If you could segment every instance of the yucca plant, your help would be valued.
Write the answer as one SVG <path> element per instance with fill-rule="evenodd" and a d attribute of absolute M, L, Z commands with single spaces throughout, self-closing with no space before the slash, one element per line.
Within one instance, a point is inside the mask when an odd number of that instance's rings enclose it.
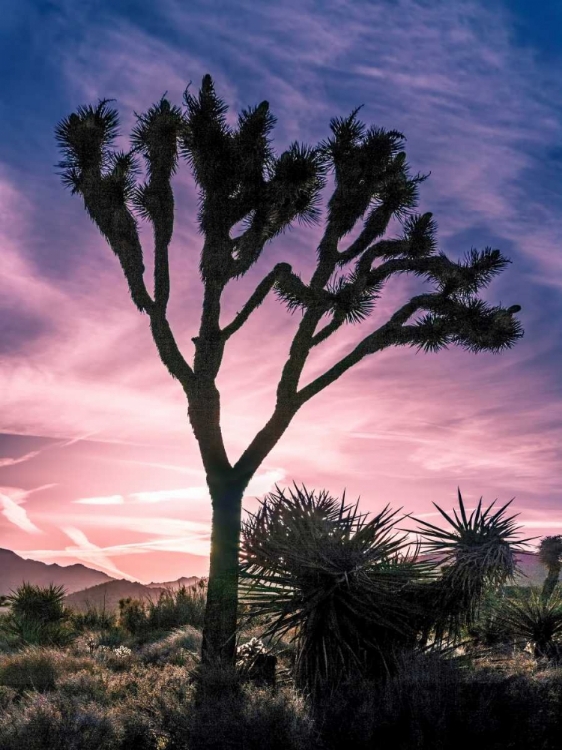
<path fill-rule="evenodd" d="M 534 589 L 528 596 L 510 599 L 506 604 L 502 619 L 513 633 L 516 640 L 521 645 L 529 642 L 533 647 L 534 657 L 558 657 L 558 648 L 562 643 L 562 596 L 556 592 L 546 599 Z"/>
<path fill-rule="evenodd" d="M 471 646 L 477 649 L 495 649 L 513 646 L 513 633 L 511 628 L 504 618 L 503 614 L 510 599 L 503 586 L 499 591 L 494 590 L 487 592 L 482 601 L 479 613 L 475 621 L 466 628 L 466 634 Z"/>
<path fill-rule="evenodd" d="M 357 504 L 347 506 L 344 493 L 341 501 L 324 492 L 311 492 L 294 484 L 287 494 L 276 485 L 276 491 L 265 498 L 256 514 L 250 514 L 243 528 L 242 557 L 242 600 L 254 615 L 270 617 L 270 624 L 263 635 L 270 637 L 290 636 L 297 641 L 296 677 L 298 682 L 314 691 L 322 685 L 334 685 L 352 670 L 368 671 L 373 668 L 389 667 L 391 640 L 402 641 L 413 637 L 408 604 L 400 594 L 401 590 L 413 580 L 429 572 L 429 566 L 419 562 L 415 553 L 409 551 L 406 536 L 395 531 L 398 511 L 392 511 L 387 507 L 368 521 L 366 514 L 359 513 Z"/>
<path fill-rule="evenodd" d="M 65 646 L 75 637 L 71 623 L 71 612 L 64 604 L 65 591 L 63 586 L 58 586 L 51 584 L 47 587 L 42 587 L 25 582 L 7 597 L 7 601 L 11 608 L 9 614 L 3 619 L 2 628 L 8 633 L 16 637 L 21 643 L 37 645 Z"/>
<path fill-rule="evenodd" d="M 391 511 L 388 506 L 370 520 L 358 511 L 358 504 L 346 505 L 344 493 L 340 501 L 324 490 L 315 494 L 294 484 L 294 490 L 279 490 L 266 496 L 256 514 L 250 514 L 243 527 L 242 556 L 242 599 L 252 614 L 270 618 L 264 637 L 290 636 L 297 644 L 296 681 L 314 693 L 355 674 L 382 675 L 392 670 L 400 653 L 426 643 L 431 635 L 438 647 L 458 638 L 462 628 L 473 622 L 485 592 L 507 581 L 516 570 L 514 550 L 523 543 L 516 540 L 517 528 L 512 518 L 505 518 L 507 504 L 492 514 L 493 504 L 483 512 L 481 505 L 468 517 L 459 491 L 459 514 L 455 510 L 452 517 L 436 506 L 452 528 L 445 530 L 424 521 L 419 540 L 414 546 L 405 533 L 399 533 L 399 511 Z"/>
<path fill-rule="evenodd" d="M 459 512 L 454 508 L 451 516 L 434 503 L 435 508 L 448 523 L 448 528 L 442 528 L 423 520 L 417 520 L 422 527 L 418 530 L 422 549 L 429 554 L 441 570 L 441 576 L 431 587 L 423 591 L 430 615 L 426 623 L 426 636 L 431 629 L 435 641 L 458 640 L 463 629 L 469 627 L 475 622 L 486 593 L 498 588 L 513 579 L 517 570 L 516 555 L 530 539 L 518 539 L 520 527 L 515 522 L 517 515 L 507 516 L 506 511 L 513 499 L 493 512 L 496 500 L 483 510 L 481 497 L 475 510 L 468 515 L 458 487 Z"/>

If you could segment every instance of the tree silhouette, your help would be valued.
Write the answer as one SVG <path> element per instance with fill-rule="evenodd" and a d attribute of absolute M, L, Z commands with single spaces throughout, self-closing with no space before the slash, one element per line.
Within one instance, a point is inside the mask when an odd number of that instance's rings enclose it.
<path fill-rule="evenodd" d="M 411 176 L 400 132 L 366 126 L 357 119 L 358 108 L 347 117 L 330 120 L 331 137 L 313 148 L 294 142 L 281 156 L 275 156 L 269 137 L 276 121 L 266 101 L 242 111 L 235 128 L 226 123 L 226 105 L 216 94 L 211 76 L 205 75 L 197 97 L 185 90 L 183 110 L 163 99 L 137 118 L 129 153 L 111 148 L 118 133 L 118 114 L 102 99 L 97 106 L 83 106 L 58 124 L 55 135 L 65 158 L 59 163 L 64 184 L 83 197 L 85 208 L 119 259 L 135 306 L 148 316 L 155 343 L 163 363 L 182 386 L 187 399 L 189 419 L 200 449 L 213 507 L 210 571 L 202 657 L 234 660 L 237 617 L 241 504 L 245 487 L 303 405 L 365 357 L 397 344 L 435 352 L 453 343 L 473 352 L 498 352 L 513 345 L 524 333 L 514 315 L 521 307 L 490 306 L 475 295 L 511 262 L 496 249 L 471 250 L 463 261 L 453 262 L 436 249 L 436 226 L 431 214 L 415 214 L 419 185 L 426 176 Z M 278 383 L 275 408 L 267 421 L 234 464 L 227 456 L 220 423 L 220 395 L 216 384 L 225 346 L 272 290 L 290 311 L 299 310 L 301 317 Z M 205 294 L 192 366 L 183 358 L 166 317 L 170 288 L 168 249 L 174 225 L 174 199 L 171 183 L 180 156 L 187 160 L 199 190 L 198 223 L 203 236 L 200 269 Z M 297 220 L 308 224 L 320 220 L 320 200 L 328 172 L 334 172 L 335 187 L 328 203 L 315 271 L 307 284 L 285 262 L 277 263 L 258 285 L 234 318 L 226 326 L 220 326 L 221 296 L 230 281 L 244 276 L 259 258 L 264 246 Z M 366 321 L 388 278 L 406 271 L 433 283 L 434 290 L 414 296 L 327 371 L 304 386 L 299 383 L 309 353 L 345 325 Z M 154 232 L 154 290 L 152 296 L 145 286 L 143 256 L 135 214 L 151 222 Z M 402 236 L 385 238 L 391 218 L 401 221 Z M 144 157 L 148 181 L 138 185 L 137 155 Z M 343 248 L 339 245 L 361 219 L 363 223 L 360 233 Z M 243 229 L 232 236 L 231 231 L 243 220 Z"/>
<path fill-rule="evenodd" d="M 562 535 L 556 535 L 554 536 L 547 536 L 541 539 L 538 553 L 541 564 L 547 568 L 547 575 L 544 582 L 541 594 L 542 600 L 548 600 L 554 591 L 559 579 L 562 557 Z"/>

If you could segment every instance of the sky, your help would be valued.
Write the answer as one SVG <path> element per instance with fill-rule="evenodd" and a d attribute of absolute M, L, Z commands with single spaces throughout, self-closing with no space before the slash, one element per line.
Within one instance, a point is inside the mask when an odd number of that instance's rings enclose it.
<path fill-rule="evenodd" d="M 526 537 L 562 533 L 562 190 L 562 6 L 558 3 L 443 1 L 290 0 L 274 1 L 141 0 L 2 0 L 0 38 L 0 545 L 30 559 L 67 564 L 80 562 L 119 578 L 158 581 L 207 572 L 211 510 L 198 448 L 189 425 L 184 393 L 159 362 L 146 319 L 133 306 L 117 260 L 85 212 L 81 200 L 63 189 L 57 171 L 56 123 L 80 106 L 111 97 L 121 116 L 123 149 L 136 117 L 164 94 L 179 105 L 187 83 L 198 89 L 203 74 L 210 73 L 234 123 L 239 110 L 267 99 L 278 121 L 273 142 L 279 154 L 295 140 L 313 145 L 330 135 L 329 121 L 360 106 L 363 122 L 403 132 L 412 172 L 432 173 L 420 189 L 420 212 L 432 211 L 439 226 L 439 249 L 457 261 L 471 248 L 498 247 L 512 262 L 480 296 L 493 304 L 520 304 L 525 337 L 503 354 L 473 354 L 454 347 L 431 355 L 401 346 L 368 357 L 304 406 L 249 485 L 243 504 L 250 512 L 273 487 L 295 483 L 359 501 L 363 511 L 376 511 L 387 505 L 436 521 L 434 502 L 449 510 L 459 487 L 466 504 L 511 501 Z M 298 322 L 272 295 L 229 342 L 219 378 L 227 452 L 233 464 L 272 412 L 277 382 Z M 191 361 L 203 290 L 197 270 L 202 239 L 196 223 L 197 192 L 185 161 L 175 177 L 176 227 L 170 250 L 172 281 L 170 320 L 180 347 Z M 306 279 L 312 273 L 322 226 L 297 227 L 269 243 L 252 271 L 226 289 L 221 322 L 227 323 L 276 262 L 287 261 Z M 303 384 L 324 371 L 426 285 L 406 275 L 390 280 L 370 320 L 349 326 L 316 349 L 304 371 Z M 140 226 L 150 279 L 151 229 Z"/>

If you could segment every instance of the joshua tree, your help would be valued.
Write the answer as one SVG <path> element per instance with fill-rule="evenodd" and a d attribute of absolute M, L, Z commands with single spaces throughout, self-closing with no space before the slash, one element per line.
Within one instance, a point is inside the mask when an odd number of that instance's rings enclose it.
<path fill-rule="evenodd" d="M 551 596 L 559 580 L 562 557 L 562 535 L 556 535 L 554 536 L 546 536 L 541 540 L 538 553 L 540 562 L 546 567 L 548 572 L 543 585 L 541 596 L 543 600 L 548 600 Z"/>
<path fill-rule="evenodd" d="M 437 351 L 453 343 L 473 352 L 498 352 L 513 345 L 523 334 L 515 315 L 521 307 L 490 306 L 475 295 L 510 262 L 497 249 L 473 250 L 459 263 L 436 251 L 436 226 L 430 213 L 416 214 L 418 184 L 426 177 L 411 176 L 403 148 L 404 138 L 399 132 L 367 127 L 357 119 L 357 109 L 345 118 L 331 119 L 332 137 L 313 148 L 294 142 L 281 156 L 274 155 L 269 136 L 275 123 L 267 101 L 242 111 L 235 128 L 226 123 L 226 105 L 217 95 L 211 77 L 206 74 L 197 97 L 185 90 L 183 111 L 165 98 L 138 117 L 129 153 L 117 152 L 111 148 L 118 131 L 118 114 L 105 100 L 81 108 L 60 122 L 55 132 L 64 157 L 59 164 L 65 185 L 83 198 L 85 207 L 121 263 L 135 307 L 148 316 L 155 344 L 164 364 L 186 393 L 189 419 L 200 449 L 213 507 L 210 571 L 203 646 L 204 658 L 216 655 L 234 661 L 237 606 L 238 563 L 242 496 L 250 480 L 290 424 L 298 409 L 365 357 L 394 345 Z M 301 317 L 278 383 L 276 404 L 266 423 L 235 462 L 227 457 L 221 429 L 220 396 L 216 384 L 225 346 L 271 291 Z M 205 290 L 193 364 L 182 357 L 166 316 L 170 289 L 168 250 L 173 232 L 175 206 L 171 183 L 180 155 L 188 161 L 200 194 L 198 221 L 203 239 L 199 270 Z M 239 312 L 224 326 L 220 319 L 222 295 L 230 281 L 244 276 L 261 256 L 264 246 L 297 220 L 310 223 L 320 219 L 319 197 L 331 169 L 336 180 L 327 208 L 323 233 L 316 249 L 316 267 L 309 283 L 304 283 L 288 263 L 278 262 L 255 288 Z M 432 283 L 434 289 L 412 297 L 327 371 L 304 386 L 300 380 L 309 353 L 345 325 L 366 321 L 388 278 L 401 273 L 412 273 Z M 152 223 L 154 234 L 154 288 L 151 294 L 145 285 L 143 257 L 135 213 Z M 403 230 L 400 237 L 384 238 L 391 218 L 400 219 Z M 144 157 L 148 181 L 137 185 L 136 155 Z M 342 242 L 360 220 L 364 224 L 357 238 L 342 248 Z M 233 229 L 244 219 L 243 229 L 234 234 Z"/>

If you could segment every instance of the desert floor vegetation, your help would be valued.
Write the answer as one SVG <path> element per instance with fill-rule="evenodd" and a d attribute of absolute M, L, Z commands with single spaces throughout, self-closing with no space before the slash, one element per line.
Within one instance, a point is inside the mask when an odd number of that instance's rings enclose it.
<path fill-rule="evenodd" d="M 11 612 L 3 622 L 0 643 L 0 747 L 4 750 L 113 750 L 284 749 L 329 750 L 391 747 L 401 750 L 444 750 L 459 743 L 459 738 L 483 748 L 558 748 L 562 724 L 562 605 L 557 585 L 546 598 L 540 588 L 513 586 L 514 552 L 522 543 L 507 507 L 479 507 L 468 515 L 459 490 L 459 508 L 443 515 L 448 524 L 444 529 L 422 523 L 415 545 L 403 531 L 405 520 L 387 509 L 369 519 L 352 503 L 297 487 L 268 495 L 256 515 L 249 517 L 243 529 L 240 610 L 236 665 L 201 663 L 205 584 L 164 593 L 158 601 L 122 600 L 116 612 L 65 610 L 57 587 L 41 588 L 26 584 L 11 595 Z"/>

